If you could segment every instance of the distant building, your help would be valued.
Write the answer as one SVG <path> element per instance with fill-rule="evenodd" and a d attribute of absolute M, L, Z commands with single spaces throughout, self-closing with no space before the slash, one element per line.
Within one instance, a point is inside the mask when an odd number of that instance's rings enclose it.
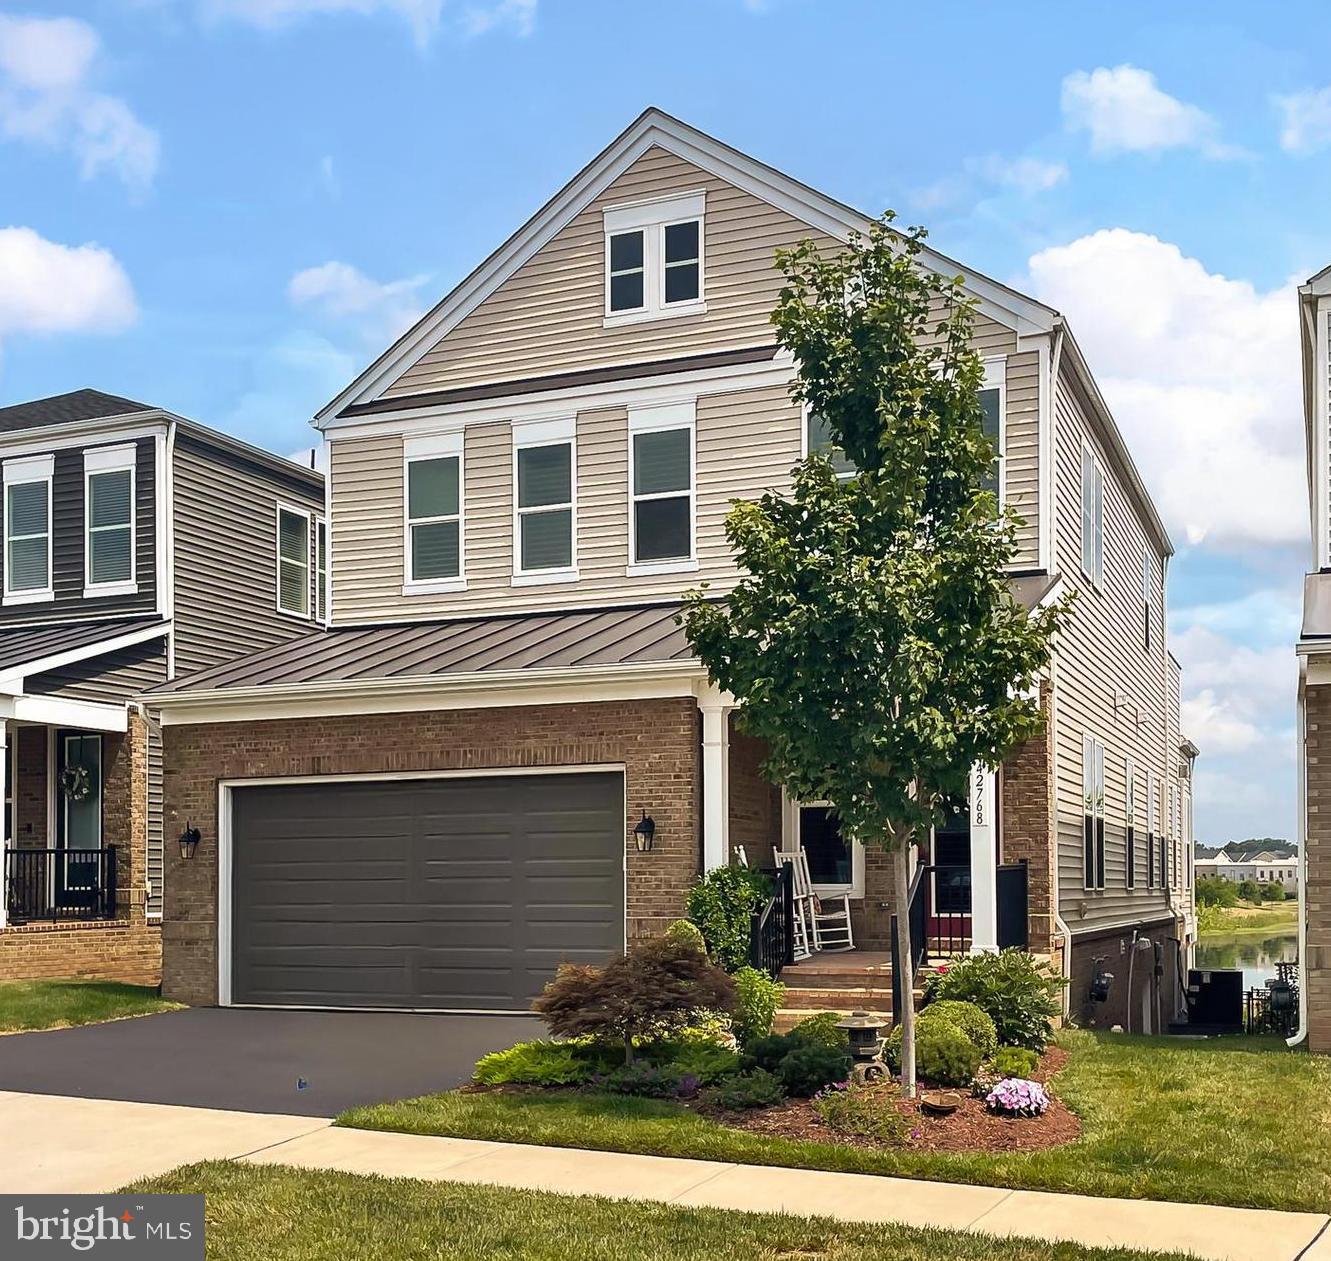
<path fill-rule="evenodd" d="M 1205 858 L 1199 857 L 1194 861 L 1196 879 L 1216 876 L 1237 883 L 1247 880 L 1255 881 L 1260 884 L 1279 883 L 1288 895 L 1298 895 L 1298 857 L 1283 857 L 1268 851 L 1263 851 L 1243 860 L 1234 860 L 1223 850 L 1211 857 Z"/>

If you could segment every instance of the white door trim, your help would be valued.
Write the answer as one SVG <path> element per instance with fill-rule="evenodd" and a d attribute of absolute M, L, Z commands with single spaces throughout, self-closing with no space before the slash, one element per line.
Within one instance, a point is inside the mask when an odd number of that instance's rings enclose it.
<path fill-rule="evenodd" d="M 814 883 L 813 888 L 817 895 L 830 897 L 844 894 L 853 899 L 862 899 L 865 895 L 865 864 L 863 843 L 853 839 L 851 843 L 852 869 L 852 880 L 850 884 L 830 884 Z M 826 806 L 831 804 L 824 801 L 800 802 L 790 797 L 783 786 L 782 793 L 782 853 L 797 853 L 800 847 L 798 823 L 800 806 Z"/>

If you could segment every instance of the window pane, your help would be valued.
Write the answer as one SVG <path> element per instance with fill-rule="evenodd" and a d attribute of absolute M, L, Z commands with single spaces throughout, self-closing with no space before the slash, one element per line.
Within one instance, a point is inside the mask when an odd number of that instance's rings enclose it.
<path fill-rule="evenodd" d="M 89 500 L 88 510 L 90 527 L 99 527 L 128 524 L 130 520 L 131 502 L 131 473 L 126 469 L 90 475 L 88 480 Z"/>
<path fill-rule="evenodd" d="M 25 539 L 11 539 L 9 546 L 9 589 L 13 591 L 38 590 L 48 587 L 48 561 L 46 536 Z"/>
<path fill-rule="evenodd" d="M 427 517 L 454 515 L 458 514 L 458 460 L 455 456 L 433 459 L 411 461 L 408 465 L 408 511 L 412 520 Z"/>
<path fill-rule="evenodd" d="M 283 559 L 296 562 L 303 566 L 308 566 L 309 548 L 308 526 L 305 518 L 290 512 L 279 511 L 279 554 Z"/>
<path fill-rule="evenodd" d="M 634 434 L 634 494 L 648 494 L 688 490 L 691 478 L 691 431 L 687 429 Z"/>
<path fill-rule="evenodd" d="M 635 504 L 635 560 L 644 561 L 687 557 L 691 554 L 690 497 L 640 501 Z"/>
<path fill-rule="evenodd" d="M 528 514 L 520 518 L 521 540 L 521 569 L 526 570 L 569 568 L 572 564 L 572 514 L 569 508 L 550 512 Z"/>
<path fill-rule="evenodd" d="M 125 527 L 95 531 L 89 535 L 90 572 L 89 578 L 92 583 L 127 582 L 132 576 L 130 542 L 130 529 Z"/>
<path fill-rule="evenodd" d="M 853 880 L 853 864 L 851 847 L 842 836 L 838 817 L 830 806 L 801 806 L 799 812 L 799 834 L 801 847 L 806 853 L 812 883 L 819 885 L 850 885 Z"/>
<path fill-rule="evenodd" d="M 642 271 L 611 277 L 610 288 L 610 310 L 617 311 L 638 309 L 644 307 L 644 279 Z"/>
<path fill-rule="evenodd" d="M 982 412 L 982 427 L 985 435 L 994 447 L 995 456 L 991 470 L 981 482 L 981 488 L 999 494 L 1000 416 L 999 409 L 1000 391 L 995 388 L 979 391 L 979 400 Z"/>
<path fill-rule="evenodd" d="M 644 264 L 644 236 L 641 230 L 625 233 L 612 235 L 610 239 L 610 270 L 616 272 L 642 268 Z"/>
<path fill-rule="evenodd" d="M 667 304 L 696 299 L 699 295 L 699 270 L 697 262 L 667 267 L 665 273 L 665 292 L 664 299 Z"/>
<path fill-rule="evenodd" d="M 571 503 L 571 444 L 560 443 L 554 445 L 519 449 L 518 454 L 519 508 Z"/>
<path fill-rule="evenodd" d="M 16 484 L 8 487 L 8 531 L 10 535 L 43 534 L 48 530 L 48 483 L 42 481 Z"/>
<path fill-rule="evenodd" d="M 459 523 L 454 521 L 412 526 L 412 578 L 417 581 L 457 577 L 460 573 L 459 562 Z"/>
<path fill-rule="evenodd" d="M 308 609 L 308 569 L 303 566 L 284 560 L 279 563 L 279 601 L 282 609 L 294 613 L 305 614 Z"/>
<path fill-rule="evenodd" d="M 698 233 L 699 225 L 697 221 L 668 225 L 665 229 L 665 260 L 666 264 L 686 261 L 694 261 L 698 259 Z"/>
<path fill-rule="evenodd" d="M 814 412 L 809 412 L 808 419 L 807 447 L 810 454 L 819 453 L 829 457 L 835 472 L 840 475 L 852 474 L 856 471 L 853 463 L 834 442 L 830 429 L 825 419 Z"/>

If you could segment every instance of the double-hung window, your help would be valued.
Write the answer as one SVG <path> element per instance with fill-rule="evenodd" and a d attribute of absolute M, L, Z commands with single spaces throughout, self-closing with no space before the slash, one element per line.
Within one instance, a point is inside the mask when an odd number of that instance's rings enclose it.
<path fill-rule="evenodd" d="M 805 455 L 822 454 L 828 458 L 838 478 L 850 478 L 857 472 L 854 462 L 837 443 L 829 425 L 824 417 L 811 409 L 805 408 Z"/>
<path fill-rule="evenodd" d="M 1103 585 L 1104 545 L 1104 482 L 1102 469 L 1094 453 L 1088 445 L 1084 445 L 1082 451 L 1081 490 L 1081 566 L 1084 574 L 1097 589 Z"/>
<path fill-rule="evenodd" d="M 1178 836 L 1178 790 L 1172 784 L 1169 789 L 1169 838 L 1164 850 L 1166 856 L 1162 869 L 1162 886 L 1171 888 L 1177 886 L 1177 857 L 1173 852 Z"/>
<path fill-rule="evenodd" d="M 985 360 L 985 374 L 983 384 L 978 396 L 981 409 L 983 431 L 993 446 L 995 454 L 991 470 L 982 484 L 982 488 L 995 494 L 1001 505 L 1005 499 L 1005 465 L 1004 461 L 1005 429 L 1004 419 L 1006 360 L 1002 358 Z"/>
<path fill-rule="evenodd" d="M 1148 888 L 1155 888 L 1157 880 L 1157 836 L 1159 801 L 1159 787 L 1157 777 L 1151 773 L 1148 778 L 1147 854 L 1147 880 Z"/>
<path fill-rule="evenodd" d="M 630 574 L 695 567 L 694 536 L 694 457 L 695 403 L 688 403 L 631 409 L 629 415 L 630 467 Z"/>
<path fill-rule="evenodd" d="M 48 455 L 5 461 L 3 469 L 4 497 L 4 603 L 20 603 L 53 599 L 51 536 L 51 511 L 54 458 Z"/>
<path fill-rule="evenodd" d="M 705 194 L 700 191 L 607 208 L 603 216 L 605 239 L 605 324 L 611 325 L 680 314 L 692 314 L 704 311 L 704 222 Z"/>
<path fill-rule="evenodd" d="M 404 595 L 461 589 L 464 585 L 463 515 L 463 432 L 409 438 L 405 444 L 406 555 Z"/>
<path fill-rule="evenodd" d="M 318 621 L 326 624 L 328 620 L 329 604 L 328 569 L 328 524 L 326 518 L 320 516 L 316 521 L 316 613 Z"/>
<path fill-rule="evenodd" d="M 1125 888 L 1130 889 L 1135 888 L 1136 878 L 1136 848 L 1137 782 L 1135 764 L 1130 757 L 1125 764 Z"/>
<path fill-rule="evenodd" d="M 135 447 L 131 446 L 87 450 L 84 454 L 84 514 L 85 528 L 84 551 L 85 597 L 132 594 L 136 590 L 134 556 L 135 548 Z"/>
<path fill-rule="evenodd" d="M 1087 733 L 1083 738 L 1083 780 L 1084 802 L 1083 833 L 1084 855 L 1084 884 L 1087 889 L 1101 889 L 1105 887 L 1105 784 L 1104 751 L 1102 744 Z"/>
<path fill-rule="evenodd" d="M 513 432 L 515 501 L 514 520 L 514 582 L 521 583 L 576 580 L 576 497 L 575 418 L 515 424 Z"/>
<path fill-rule="evenodd" d="M 294 616 L 308 617 L 310 609 L 311 567 L 311 516 L 306 510 L 279 505 L 277 512 L 277 604 L 280 611 Z"/>

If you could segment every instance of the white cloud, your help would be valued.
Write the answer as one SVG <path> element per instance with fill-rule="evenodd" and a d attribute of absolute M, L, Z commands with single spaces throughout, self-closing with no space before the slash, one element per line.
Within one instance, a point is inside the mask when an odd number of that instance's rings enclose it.
<path fill-rule="evenodd" d="M 101 45 L 93 28 L 78 19 L 18 17 L 0 14 L 0 132 L 9 138 L 73 152 L 86 179 L 106 169 L 119 176 L 131 188 L 142 189 L 152 182 L 158 165 L 159 145 L 158 135 L 139 120 L 124 100 L 95 90 L 91 84 Z"/>
<path fill-rule="evenodd" d="M 364 16 L 384 13 L 398 17 L 408 24 L 418 45 L 426 45 L 440 29 L 447 5 L 445 0 L 199 0 L 204 17 L 235 19 L 263 29 L 281 29 L 309 17 L 345 14 Z M 530 35 L 534 27 L 538 0 L 485 0 L 465 5 L 457 15 L 458 28 L 464 35 L 475 36 L 506 28 L 518 36 Z"/>
<path fill-rule="evenodd" d="M 1282 121 L 1279 140 L 1282 149 L 1290 153 L 1305 154 L 1316 152 L 1331 144 L 1331 87 L 1318 90 L 1307 90 L 1287 95 L 1277 95 L 1271 99 Z"/>
<path fill-rule="evenodd" d="M 488 33 L 497 28 L 506 27 L 520 37 L 528 36 L 534 32 L 538 0 L 495 0 L 489 4 L 469 4 L 462 14 L 462 27 L 465 34 L 474 37 Z"/>
<path fill-rule="evenodd" d="M 328 318 L 353 324 L 369 344 L 380 346 L 393 340 L 420 317 L 422 311 L 417 292 L 429 277 L 420 276 L 384 283 L 375 281 L 353 266 L 342 261 L 332 260 L 296 273 L 288 283 L 288 298 L 294 305 L 315 311 Z"/>
<path fill-rule="evenodd" d="M 1191 543 L 1221 550 L 1306 541 L 1307 505 L 1300 412 L 1297 310 L 1293 282 L 1263 293 L 1247 282 L 1208 272 L 1202 263 L 1153 236 L 1118 228 L 1103 230 L 1030 258 L 1030 288 L 1044 301 L 1066 313 L 1170 531 Z"/>
<path fill-rule="evenodd" d="M 1175 98 L 1159 88 L 1151 72 L 1126 64 L 1111 68 L 1100 67 L 1090 72 L 1079 70 L 1064 77 L 1060 102 L 1067 129 L 1089 133 L 1092 152 L 1107 155 L 1123 152 L 1154 152 L 1174 148 L 1193 148 L 1212 158 L 1235 157 L 1240 151 L 1219 141 L 1217 123 L 1206 111 Z"/>
<path fill-rule="evenodd" d="M 1029 156 L 1007 158 L 997 154 L 990 154 L 981 158 L 969 159 L 966 163 L 967 170 L 998 185 L 1031 195 L 1046 191 L 1065 181 L 1069 174 L 1068 167 L 1063 162 L 1052 162 Z"/>
<path fill-rule="evenodd" d="M 47 240 L 28 227 L 0 228 L 0 338 L 16 333 L 115 332 L 132 324 L 138 315 L 132 285 L 122 267 L 109 251 L 92 243 L 71 247 Z"/>

